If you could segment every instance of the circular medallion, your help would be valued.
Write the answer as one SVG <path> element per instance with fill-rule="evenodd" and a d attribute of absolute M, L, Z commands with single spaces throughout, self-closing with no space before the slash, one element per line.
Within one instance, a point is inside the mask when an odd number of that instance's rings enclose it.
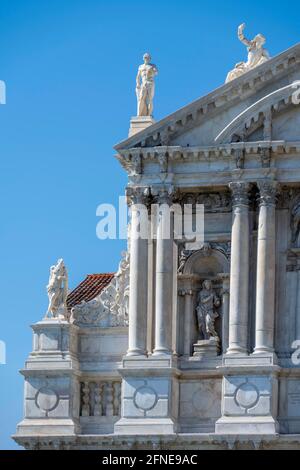
<path fill-rule="evenodd" d="M 52 389 L 47 387 L 43 387 L 38 390 L 38 391 L 36 395 L 35 400 L 37 407 L 46 412 L 53 411 L 51 410 L 55 409 L 58 404 L 59 399 L 58 394 Z"/>
<path fill-rule="evenodd" d="M 246 409 L 251 408 L 257 404 L 259 397 L 259 393 L 256 387 L 253 384 L 246 382 L 242 384 L 236 389 L 235 396 L 235 400 L 238 406 L 240 406 Z"/>
<path fill-rule="evenodd" d="M 151 409 L 156 405 L 157 401 L 157 394 L 154 389 L 148 386 L 144 385 L 139 388 L 136 391 L 134 395 L 134 403 L 136 407 L 143 410 L 143 411 L 147 411 Z"/>

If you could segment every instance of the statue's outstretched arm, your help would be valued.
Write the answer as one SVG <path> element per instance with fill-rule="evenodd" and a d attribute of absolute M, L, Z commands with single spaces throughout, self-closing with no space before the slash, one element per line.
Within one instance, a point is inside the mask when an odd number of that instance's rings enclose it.
<path fill-rule="evenodd" d="M 251 45 L 251 41 L 247 39 L 244 35 L 245 23 L 242 23 L 238 28 L 238 37 L 241 42 L 247 46 L 249 46 Z"/>

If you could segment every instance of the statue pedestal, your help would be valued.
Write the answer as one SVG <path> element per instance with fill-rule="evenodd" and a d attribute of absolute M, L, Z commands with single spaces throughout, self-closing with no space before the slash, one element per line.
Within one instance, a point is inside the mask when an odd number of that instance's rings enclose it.
<path fill-rule="evenodd" d="M 200 340 L 198 340 L 198 342 L 194 344 L 194 351 L 193 356 L 196 357 L 200 358 L 215 357 L 218 355 L 220 348 L 220 342 L 218 338 L 212 337 L 210 339 Z"/>
<path fill-rule="evenodd" d="M 128 137 L 130 137 L 142 131 L 156 122 L 154 120 L 151 116 L 136 116 L 131 118 L 130 123 L 129 133 Z"/>

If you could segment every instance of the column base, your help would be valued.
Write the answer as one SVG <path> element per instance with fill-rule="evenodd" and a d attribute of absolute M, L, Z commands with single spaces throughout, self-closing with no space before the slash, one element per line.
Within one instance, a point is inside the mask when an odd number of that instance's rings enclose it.
<path fill-rule="evenodd" d="M 147 354 L 145 350 L 144 351 L 139 349 L 136 349 L 132 350 L 128 350 L 126 354 L 126 357 L 130 357 L 134 356 L 145 357 L 147 356 Z"/>
<path fill-rule="evenodd" d="M 152 357 L 161 356 L 168 356 L 168 357 L 172 356 L 172 352 L 166 349 L 155 349 L 152 354 Z"/>
<path fill-rule="evenodd" d="M 237 346 L 235 347 L 229 347 L 226 352 L 226 355 L 232 355 L 237 354 L 244 355 L 248 355 L 248 350 Z"/>

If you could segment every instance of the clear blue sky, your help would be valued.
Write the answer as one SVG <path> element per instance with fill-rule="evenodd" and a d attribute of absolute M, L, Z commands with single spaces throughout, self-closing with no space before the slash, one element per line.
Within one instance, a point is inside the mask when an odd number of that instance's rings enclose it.
<path fill-rule="evenodd" d="M 159 119 L 222 84 L 227 73 L 235 63 L 246 58 L 246 49 L 236 38 L 237 25 L 245 21 L 247 25 L 246 33 L 251 37 L 260 31 L 266 35 L 269 52 L 273 56 L 298 42 L 300 38 L 299 1 L 232 1 L 154 0 L 150 2 L 129 0 L 0 0 L 0 78 L 7 84 L 7 104 L 0 107 L 0 132 L 1 270 L 1 339 L 7 343 L 7 365 L 0 365 L 0 449 L 17 447 L 9 437 L 22 417 L 23 379 L 18 373 L 31 349 L 31 332 L 29 325 L 41 319 L 47 306 L 46 286 L 49 266 L 59 257 L 63 257 L 68 267 L 71 287 L 76 286 L 88 273 L 112 271 L 116 269 L 125 241 L 98 241 L 95 233 L 97 204 L 104 202 L 116 204 L 126 185 L 126 175 L 113 156 L 113 145 L 127 136 L 130 116 L 136 113 L 134 86 L 136 70 L 145 51 L 149 51 L 158 67 L 154 114 Z"/>

